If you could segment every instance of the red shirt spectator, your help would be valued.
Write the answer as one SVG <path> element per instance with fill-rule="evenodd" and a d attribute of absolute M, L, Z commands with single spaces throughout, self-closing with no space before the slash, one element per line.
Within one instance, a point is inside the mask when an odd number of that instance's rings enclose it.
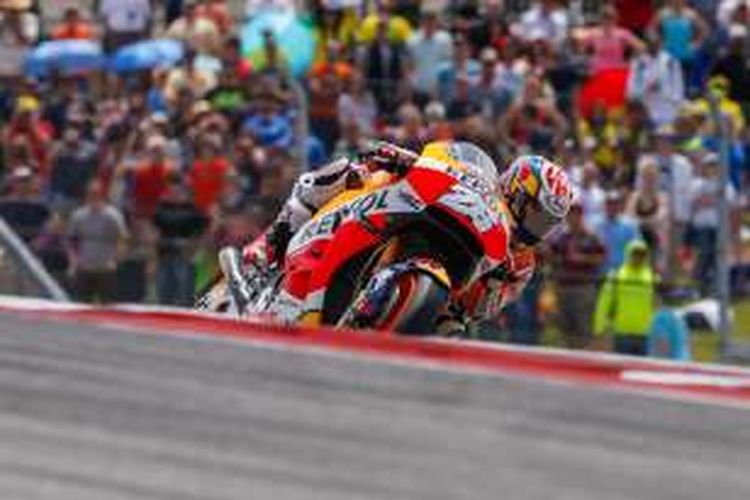
<path fill-rule="evenodd" d="M 25 95 L 18 98 L 15 113 L 3 133 L 3 143 L 7 145 L 23 141 L 27 143 L 31 153 L 34 164 L 42 175 L 46 176 L 48 171 L 49 151 L 49 144 L 53 136 L 53 131 L 51 125 L 38 117 L 39 103 L 35 97 Z"/>
<path fill-rule="evenodd" d="M 152 217 L 161 198 L 168 189 L 170 179 L 176 170 L 173 164 L 167 160 L 166 149 L 166 142 L 163 137 L 156 136 L 150 139 L 147 145 L 149 157 L 145 162 L 137 166 L 133 173 L 133 191 L 134 209 L 136 217 Z"/>
<path fill-rule="evenodd" d="M 87 40 L 95 38 L 95 32 L 93 26 L 81 17 L 80 13 L 76 7 L 69 7 L 65 12 L 63 20 L 52 30 L 51 38 L 58 40 Z"/>
<path fill-rule="evenodd" d="M 230 170 L 230 165 L 227 158 L 219 155 L 218 138 L 204 138 L 199 142 L 197 157 L 193 164 L 190 174 L 190 178 L 194 194 L 195 205 L 204 212 L 209 212 L 217 202 L 225 187 L 227 176 Z"/>

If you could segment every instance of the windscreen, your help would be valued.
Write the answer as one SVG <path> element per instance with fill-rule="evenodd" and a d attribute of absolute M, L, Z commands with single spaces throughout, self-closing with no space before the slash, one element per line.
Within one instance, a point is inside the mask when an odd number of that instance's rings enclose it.
<path fill-rule="evenodd" d="M 495 192 L 499 184 L 499 174 L 496 166 L 493 160 L 480 147 L 468 142 L 452 142 L 449 147 L 450 155 L 455 159 L 465 165 L 469 174 L 479 179 L 486 184 L 490 192 Z"/>

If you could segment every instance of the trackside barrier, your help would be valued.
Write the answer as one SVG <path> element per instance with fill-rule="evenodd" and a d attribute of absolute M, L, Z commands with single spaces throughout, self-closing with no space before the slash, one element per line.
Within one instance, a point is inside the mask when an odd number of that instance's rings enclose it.
<path fill-rule="evenodd" d="M 750 409 L 750 370 L 736 367 L 664 361 L 606 354 L 511 346 L 468 341 L 393 336 L 376 332 L 300 328 L 268 323 L 257 320 L 236 320 L 191 311 L 137 306 L 102 308 L 15 298 L 0 298 L 0 311 L 37 322 L 47 320 L 100 326 L 108 330 L 115 329 L 123 334 L 134 333 L 179 337 L 220 339 L 266 346 L 275 348 L 313 350 L 317 352 L 336 353 L 428 368 L 537 379 L 548 383 L 631 392 L 665 398 L 733 406 Z"/>

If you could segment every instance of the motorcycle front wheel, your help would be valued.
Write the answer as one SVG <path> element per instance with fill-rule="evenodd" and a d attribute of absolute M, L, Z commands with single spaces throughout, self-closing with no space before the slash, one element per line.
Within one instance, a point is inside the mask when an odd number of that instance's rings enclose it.
<path fill-rule="evenodd" d="M 338 325 L 343 327 L 389 331 L 406 335 L 430 335 L 435 333 L 435 324 L 439 314 L 449 299 L 449 290 L 436 276 L 415 266 L 410 270 L 408 264 L 400 263 L 395 271 L 388 268 L 383 269 L 374 274 L 342 317 Z M 384 284 L 378 283 L 379 278 L 393 271 L 395 275 Z"/>

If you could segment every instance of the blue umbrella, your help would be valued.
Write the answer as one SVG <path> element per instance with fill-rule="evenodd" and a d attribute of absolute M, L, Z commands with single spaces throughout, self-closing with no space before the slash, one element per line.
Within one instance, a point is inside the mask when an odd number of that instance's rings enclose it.
<path fill-rule="evenodd" d="M 25 60 L 25 71 L 27 75 L 39 77 L 45 76 L 52 70 L 57 70 L 67 74 L 75 73 L 99 69 L 105 65 L 105 60 L 100 43 L 84 40 L 45 41 L 30 51 Z"/>
<path fill-rule="evenodd" d="M 157 39 L 143 41 L 128 45 L 118 50 L 112 57 L 110 61 L 110 66 L 113 70 L 121 73 L 152 69 L 160 67 L 170 67 L 175 65 L 181 61 L 185 55 L 185 49 L 183 43 L 177 40 L 169 39 Z"/>
<path fill-rule="evenodd" d="M 241 36 L 242 53 L 258 66 L 263 64 L 263 59 L 264 32 L 272 33 L 277 44 L 293 75 L 298 77 L 304 75 L 312 63 L 315 55 L 315 39 L 311 27 L 299 19 L 293 12 L 281 11 L 268 11 L 253 17 L 247 24 L 242 27 Z"/>

